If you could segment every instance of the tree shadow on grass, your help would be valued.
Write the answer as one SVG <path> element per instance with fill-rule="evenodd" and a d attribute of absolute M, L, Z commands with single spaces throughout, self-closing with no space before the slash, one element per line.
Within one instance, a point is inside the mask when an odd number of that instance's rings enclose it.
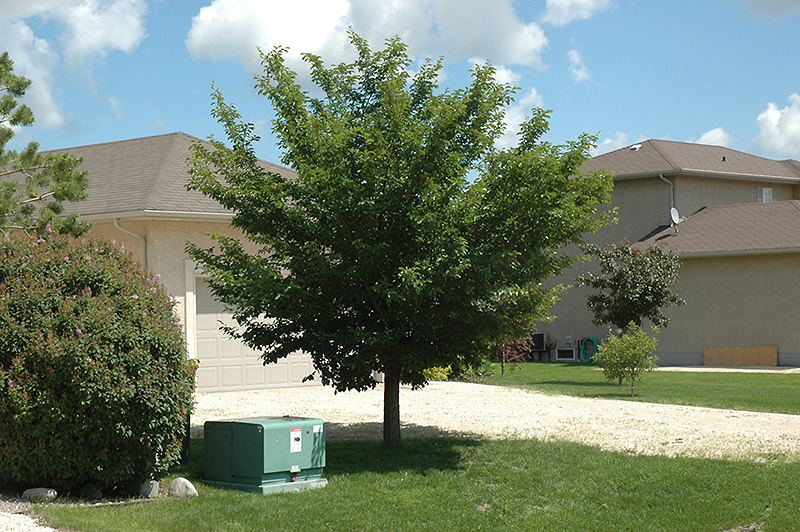
<path fill-rule="evenodd" d="M 482 440 L 461 435 L 448 434 L 435 427 L 404 424 L 401 430 L 403 438 L 400 448 L 385 449 L 382 440 L 382 422 L 349 424 L 326 423 L 326 463 L 324 476 L 344 475 L 364 472 L 383 473 L 398 471 L 413 471 L 422 476 L 431 471 L 459 470 L 465 454 L 472 448 L 482 445 Z M 203 436 L 191 437 L 191 442 L 188 463 L 177 466 L 169 473 L 197 479 L 203 479 Z"/>

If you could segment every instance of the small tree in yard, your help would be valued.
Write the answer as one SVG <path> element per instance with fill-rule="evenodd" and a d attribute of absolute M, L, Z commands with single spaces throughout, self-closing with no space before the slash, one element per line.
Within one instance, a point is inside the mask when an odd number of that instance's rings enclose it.
<path fill-rule="evenodd" d="M 677 254 L 670 252 L 659 246 L 644 248 L 633 247 L 629 242 L 604 246 L 588 245 L 584 248 L 599 266 L 600 275 L 587 272 L 577 278 L 578 284 L 596 289 L 587 298 L 588 307 L 594 314 L 593 322 L 597 325 L 610 324 L 623 331 L 632 323 L 641 326 L 644 319 L 649 319 L 656 327 L 667 327 L 670 319 L 663 312 L 664 307 L 684 305 L 685 301 L 681 299 L 675 290 L 680 268 L 680 260 Z"/>
<path fill-rule="evenodd" d="M 633 398 L 636 380 L 645 372 L 652 371 L 657 365 L 657 358 L 653 353 L 658 345 L 655 336 L 651 337 L 644 332 L 639 325 L 632 322 L 628 324 L 626 332 L 618 336 L 611 334 L 607 340 L 603 342 L 593 358 L 602 369 L 608 380 L 631 380 L 631 396 Z M 654 336 L 659 331 L 654 328 Z"/>
<path fill-rule="evenodd" d="M 46 227 L 63 234 L 79 235 L 87 231 L 91 224 L 81 220 L 75 215 L 61 217 L 63 202 L 85 200 L 88 183 L 86 172 L 77 170 L 82 160 L 66 153 L 39 154 L 37 143 L 32 142 L 21 152 L 5 149 L 14 136 L 14 127 L 30 126 L 34 121 L 34 115 L 26 105 L 20 105 L 18 101 L 25 93 L 32 81 L 13 74 L 13 61 L 5 51 L 0 57 L 0 231 L 7 234 L 12 229 L 44 235 Z"/>
<path fill-rule="evenodd" d="M 503 109 L 511 100 L 511 88 L 494 81 L 492 66 L 475 66 L 471 85 L 461 90 L 438 92 L 437 85 L 441 62 L 424 62 L 412 77 L 406 47 L 396 38 L 388 40 L 385 50 L 373 51 L 365 40 L 350 32 L 357 60 L 327 68 L 318 56 L 304 55 L 323 98 L 313 98 L 296 83 L 296 74 L 284 66 L 284 48 L 262 55 L 264 74 L 256 78 L 256 89 L 271 102 L 277 117 L 273 124 L 284 163 L 298 171 L 295 179 L 263 172 L 255 155 L 253 130 L 215 90 L 213 115 L 223 124 L 232 148 L 212 138 L 213 150 L 196 144 L 190 161 L 191 185 L 234 212 L 233 222 L 262 252 L 248 255 L 238 240 L 217 236 L 218 249 L 187 248 L 212 278 L 213 293 L 232 308 L 240 328 L 231 332 L 272 362 L 300 349 L 310 354 L 322 381 L 341 390 L 374 388 L 373 370 L 384 373 L 384 444 L 389 448 L 400 444 L 399 390 L 401 382 L 417 387 L 425 385 L 425 369 L 450 366 L 455 373 L 482 360 L 492 345 L 508 338 L 522 336 L 535 320 L 545 318 L 555 292 L 540 285 L 546 278 L 559 273 L 572 260 L 558 251 L 606 223 L 606 216 L 596 214 L 596 204 L 608 200 L 612 183 L 606 172 L 581 176 L 578 169 L 596 140 L 587 134 L 561 147 L 540 140 L 547 129 L 547 112 L 537 109 L 522 128 L 518 147 L 497 152 L 493 144 L 503 131 Z M 473 169 L 481 175 L 470 180 Z"/>

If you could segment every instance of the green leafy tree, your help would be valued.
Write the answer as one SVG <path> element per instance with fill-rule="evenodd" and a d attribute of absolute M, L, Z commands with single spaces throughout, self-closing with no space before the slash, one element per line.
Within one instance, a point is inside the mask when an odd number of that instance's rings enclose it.
<path fill-rule="evenodd" d="M 637 323 L 630 322 L 626 328 L 626 332 L 618 336 L 612 334 L 601 345 L 593 358 L 603 370 L 604 374 L 608 380 L 630 380 L 631 386 L 631 397 L 634 396 L 635 383 L 643 374 L 656 368 L 658 359 L 653 353 L 657 346 L 656 335 L 659 329 L 654 329 L 654 337 L 649 337 Z"/>
<path fill-rule="evenodd" d="M 284 64 L 285 48 L 261 55 L 264 73 L 256 78 L 256 89 L 269 100 L 277 116 L 272 125 L 286 164 L 298 172 L 292 179 L 264 172 L 252 148 L 258 137 L 215 89 L 213 114 L 225 128 L 231 148 L 212 137 L 213 150 L 196 144 L 190 161 L 191 185 L 236 213 L 231 222 L 262 250 L 248 255 L 239 240 L 217 236 L 214 250 L 188 246 L 189 253 L 210 274 L 213 293 L 232 308 L 239 328 L 228 331 L 262 353 L 266 363 L 300 350 L 310 353 L 322 382 L 341 390 L 374 388 L 373 371 L 385 374 L 384 443 L 389 448 L 400 444 L 399 384 L 425 385 L 424 369 L 450 366 L 455 374 L 480 361 L 490 345 L 524 333 L 534 320 L 545 318 L 556 293 L 540 284 L 572 261 L 558 251 L 607 222 L 595 209 L 598 202 L 608 201 L 612 182 L 605 172 L 580 177 L 578 169 L 596 140 L 586 134 L 562 147 L 543 142 L 548 113 L 537 108 L 523 126 L 518 147 L 497 152 L 493 144 L 503 130 L 503 109 L 511 100 L 511 88 L 494 81 L 492 66 L 475 66 L 467 88 L 439 92 L 436 84 L 442 62 L 426 61 L 412 76 L 406 48 L 398 38 L 389 39 L 384 50 L 373 51 L 365 40 L 350 32 L 358 59 L 327 68 L 318 56 L 304 55 L 322 97 L 313 97 L 298 86 L 295 73 Z M 477 168 L 481 175 L 472 181 L 470 171 Z"/>
<path fill-rule="evenodd" d="M 40 153 L 38 143 L 32 141 L 20 153 L 6 148 L 14 136 L 14 127 L 29 126 L 35 121 L 31 108 L 19 103 L 31 83 L 30 79 L 13 74 L 13 61 L 5 51 L 0 57 L 0 230 L 7 234 L 11 229 L 44 234 L 48 229 L 77 236 L 87 231 L 91 224 L 81 220 L 75 215 L 61 217 L 63 202 L 85 200 L 88 181 L 87 172 L 77 170 L 82 160 L 66 153 Z"/>
<path fill-rule="evenodd" d="M 587 305 L 594 314 L 593 322 L 597 325 L 610 324 L 624 331 L 630 322 L 640 326 L 645 318 L 658 327 L 667 327 L 670 319 L 662 312 L 665 307 L 684 305 L 685 301 L 675 292 L 681 264 L 678 255 L 658 246 L 647 248 L 637 248 L 626 242 L 601 246 L 592 244 L 585 246 L 585 250 L 599 267 L 600 273 L 587 272 L 578 277 L 578 283 L 597 290 L 587 296 Z"/>

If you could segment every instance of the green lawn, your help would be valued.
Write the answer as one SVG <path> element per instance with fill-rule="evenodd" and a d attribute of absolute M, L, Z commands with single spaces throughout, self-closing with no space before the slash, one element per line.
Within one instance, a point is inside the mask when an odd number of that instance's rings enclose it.
<path fill-rule="evenodd" d="M 43 505 L 38 511 L 49 518 L 51 525 L 87 532 L 111 532 L 298 531 L 476 531 L 480 530 L 525 531 L 603 531 L 714 532 L 761 522 L 764 531 L 800 530 L 797 480 L 800 476 L 800 463 L 765 464 L 625 455 L 570 443 L 526 440 L 488 441 L 449 438 L 407 439 L 400 450 L 385 451 L 378 441 L 340 441 L 328 442 L 328 487 L 299 494 L 259 495 L 213 488 L 196 481 L 201 497 L 190 500 L 159 499 L 150 503 L 95 507 Z M 202 441 L 193 442 L 194 465 L 175 473 L 196 478 L 202 474 L 198 460 Z"/>
<path fill-rule="evenodd" d="M 640 382 L 637 378 L 636 397 L 630 399 L 630 383 L 624 383 L 621 387 L 606 380 L 601 370 L 593 364 L 531 362 L 519 364 L 506 364 L 506 376 L 501 376 L 499 363 L 492 366 L 492 374 L 477 381 L 481 383 L 517 387 L 549 394 L 638 401 L 793 414 L 800 414 L 800 373 L 681 372 L 677 371 L 655 371 L 645 374 Z"/>
<path fill-rule="evenodd" d="M 491 441 L 462 438 L 407 438 L 400 450 L 384 450 L 378 441 L 329 441 L 327 447 L 326 488 L 298 494 L 254 495 L 202 485 L 202 440 L 193 440 L 191 464 L 172 473 L 194 480 L 201 496 L 191 500 L 158 499 L 147 503 L 92 507 L 48 505 L 37 508 L 55 526 L 84 532 L 279 531 L 478 531 L 668 531 L 719 532 L 757 524 L 750 530 L 768 531 L 800 531 L 800 463 L 781 460 L 765 463 L 639 456 L 604 451 L 575 443 L 528 440 Z M 701 373 L 655 372 L 645 376 L 635 400 L 800 414 L 800 375 L 764 373 Z M 480 382 L 529 388 L 552 394 L 627 399 L 626 390 L 605 382 L 601 372 L 589 365 L 528 363 L 502 377 L 498 373 Z"/>

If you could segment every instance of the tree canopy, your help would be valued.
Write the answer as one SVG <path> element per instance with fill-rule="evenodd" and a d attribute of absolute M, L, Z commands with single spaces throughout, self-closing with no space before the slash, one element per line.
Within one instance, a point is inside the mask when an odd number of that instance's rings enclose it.
<path fill-rule="evenodd" d="M 77 170 L 82 160 L 66 153 L 40 153 L 38 143 L 32 141 L 20 153 L 6 148 L 14 136 L 14 127 L 33 125 L 34 116 L 30 108 L 19 102 L 31 84 L 30 79 L 13 74 L 13 61 L 6 51 L 0 57 L 0 231 L 18 230 L 43 234 L 47 229 L 61 233 L 78 235 L 88 230 L 90 224 L 78 219 L 77 215 L 61 217 L 64 201 L 77 201 L 85 199 L 88 180 L 86 172 Z"/>
<path fill-rule="evenodd" d="M 266 363 L 300 350 L 310 353 L 321 381 L 340 390 L 374 388 L 373 371 L 385 374 L 384 442 L 389 448 L 400 443 L 399 388 L 401 382 L 417 387 L 425 384 L 424 369 L 437 366 L 461 367 L 478 362 L 492 344 L 522 334 L 536 320 L 546 319 L 557 292 L 540 284 L 573 261 L 562 249 L 608 222 L 595 206 L 608 200 L 613 180 L 604 172 L 580 176 L 579 168 L 597 139 L 587 134 L 562 146 L 543 141 L 550 113 L 537 108 L 522 126 L 517 147 L 497 151 L 494 143 L 503 132 L 504 107 L 511 102 L 513 89 L 495 81 L 492 65 L 475 65 L 469 86 L 455 90 L 439 90 L 437 83 L 443 62 L 425 61 L 413 74 L 405 45 L 397 38 L 388 39 L 384 49 L 373 51 L 365 40 L 351 32 L 356 60 L 327 67 L 319 56 L 305 54 L 317 92 L 306 93 L 284 61 L 286 50 L 280 47 L 262 55 L 263 75 L 256 76 L 256 88 L 275 109 L 273 128 L 285 164 L 296 170 L 296 178 L 269 173 L 260 166 L 252 145 L 260 138 L 216 88 L 212 113 L 224 127 L 230 147 L 211 136 L 211 150 L 197 143 L 190 159 L 191 186 L 235 212 L 231 223 L 262 250 L 250 255 L 239 240 L 217 235 L 214 249 L 187 246 L 190 254 L 210 276 L 213 293 L 232 308 L 239 327 L 228 331 L 262 353 Z"/>
<path fill-rule="evenodd" d="M 601 273 L 586 272 L 577 278 L 580 284 L 597 290 L 587 296 L 587 305 L 594 314 L 593 322 L 597 325 L 610 324 L 621 330 L 626 329 L 631 322 L 640 328 L 644 319 L 648 319 L 657 327 L 669 326 L 669 318 L 662 310 L 667 307 L 686 304 L 675 291 L 681 264 L 678 255 L 658 246 L 647 248 L 635 248 L 628 242 L 603 246 L 591 244 L 584 248 L 597 264 Z"/>

